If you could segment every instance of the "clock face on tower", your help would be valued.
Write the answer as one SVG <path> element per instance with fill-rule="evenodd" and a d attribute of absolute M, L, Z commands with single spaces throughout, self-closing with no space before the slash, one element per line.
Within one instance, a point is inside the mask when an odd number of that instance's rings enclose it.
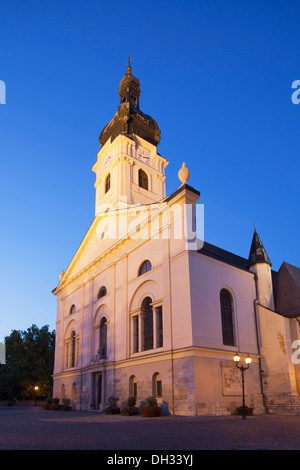
<path fill-rule="evenodd" d="M 112 156 L 111 158 L 111 155 L 107 155 L 104 161 L 104 166 L 106 167 L 110 164 Z"/>
<path fill-rule="evenodd" d="M 150 155 L 148 153 L 141 149 L 137 149 L 136 156 L 137 159 L 148 165 L 150 164 Z"/>

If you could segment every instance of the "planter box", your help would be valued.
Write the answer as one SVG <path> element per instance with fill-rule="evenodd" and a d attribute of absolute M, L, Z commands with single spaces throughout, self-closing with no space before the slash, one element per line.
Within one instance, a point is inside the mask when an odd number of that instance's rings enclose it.
<path fill-rule="evenodd" d="M 141 408 L 141 413 L 142 411 L 143 416 L 148 417 L 157 417 L 161 416 L 162 408 L 159 406 L 146 406 Z"/>

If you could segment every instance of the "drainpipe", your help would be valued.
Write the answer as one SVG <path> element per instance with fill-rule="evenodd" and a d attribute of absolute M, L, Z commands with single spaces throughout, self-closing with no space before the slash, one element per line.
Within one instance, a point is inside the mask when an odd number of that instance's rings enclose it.
<path fill-rule="evenodd" d="M 259 372 L 260 382 L 261 392 L 263 400 L 263 404 L 266 412 L 268 415 L 269 411 L 267 403 L 267 399 L 264 392 L 263 381 L 263 377 L 262 375 L 263 371 L 261 365 L 261 355 L 259 339 L 258 324 L 257 304 L 256 303 L 258 300 L 258 285 L 257 287 L 258 278 L 256 273 L 252 273 L 254 274 L 255 287 L 256 293 L 256 297 L 253 302 L 254 306 L 255 323 L 256 327 L 256 335 L 257 345 L 259 357 Z"/>

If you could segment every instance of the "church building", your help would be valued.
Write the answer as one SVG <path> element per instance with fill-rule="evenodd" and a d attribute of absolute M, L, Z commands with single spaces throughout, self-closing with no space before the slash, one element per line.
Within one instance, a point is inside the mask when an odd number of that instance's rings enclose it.
<path fill-rule="evenodd" d="M 238 353 L 242 364 L 248 356 L 253 360 L 245 374 L 246 405 L 253 408 L 253 413 L 300 413 L 300 366 L 296 350 L 299 338 L 300 300 L 300 270 L 284 262 L 277 273 L 272 268 L 271 262 L 255 228 L 247 256 L 243 258 L 197 238 L 203 221 L 198 210 L 200 192 L 188 184 L 189 171 L 184 162 L 178 173 L 179 178 L 178 189 L 172 194 L 166 195 L 165 170 L 169 162 L 158 153 L 160 129 L 156 121 L 140 109 L 140 82 L 132 73 L 130 62 L 119 86 L 120 103 L 116 113 L 100 134 L 100 150 L 93 168 L 95 175 L 95 217 L 66 271 L 61 273 L 59 285 L 52 291 L 57 298 L 57 315 L 53 397 L 70 398 L 74 408 L 84 410 L 105 410 L 109 396 L 117 397 L 119 406 L 131 396 L 135 396 L 138 405 L 152 395 L 172 414 L 194 416 L 227 415 L 235 412 L 242 402 L 242 376 L 232 357 Z"/>

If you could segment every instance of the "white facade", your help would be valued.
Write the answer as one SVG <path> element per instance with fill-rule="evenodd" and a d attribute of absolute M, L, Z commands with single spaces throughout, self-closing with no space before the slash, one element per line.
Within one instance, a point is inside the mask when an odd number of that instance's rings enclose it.
<path fill-rule="evenodd" d="M 77 409 L 104 409 L 111 394 L 119 399 L 120 404 L 135 393 L 138 404 L 151 395 L 157 396 L 158 402 L 166 402 L 170 414 L 195 415 L 229 414 L 241 405 L 241 376 L 233 361 L 233 355 L 239 351 L 242 361 L 248 353 L 252 358 L 252 364 L 246 374 L 246 404 L 253 407 L 255 413 L 283 411 L 297 413 L 299 405 L 297 385 L 297 370 L 291 360 L 292 355 L 291 344 L 293 339 L 298 339 L 298 328 L 294 319 L 289 319 L 275 313 L 270 265 L 258 262 L 249 269 L 208 250 L 197 249 L 194 233 L 184 230 L 192 219 L 184 217 L 186 208 L 194 207 L 199 198 L 199 193 L 184 182 L 173 195 L 166 197 L 165 178 L 166 159 L 158 154 L 156 146 L 136 134 L 134 138 L 119 134 L 116 138 L 108 140 L 99 152 L 93 170 L 96 174 L 95 218 L 80 246 L 54 292 L 57 298 L 56 342 L 53 397 L 70 398 Z M 225 345 L 220 298 L 221 290 L 228 292 L 232 301 L 232 319 L 230 344 Z M 142 187 L 139 170 L 143 170 L 147 180 L 147 188 Z M 140 274 L 140 269 L 144 261 L 150 262 L 151 269 Z"/>

